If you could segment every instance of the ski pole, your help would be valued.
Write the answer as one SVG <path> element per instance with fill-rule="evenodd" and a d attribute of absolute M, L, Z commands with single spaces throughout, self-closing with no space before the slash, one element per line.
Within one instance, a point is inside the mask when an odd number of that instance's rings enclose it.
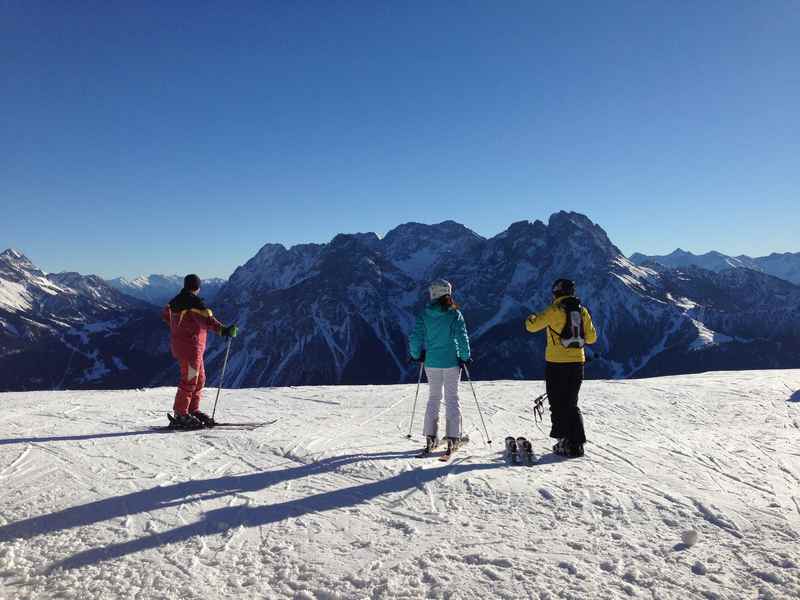
<path fill-rule="evenodd" d="M 226 349 L 219 385 L 216 396 L 212 413 L 212 421 L 213 421 L 215 414 L 216 409 L 224 379 L 224 376 L 228 360 L 232 339 L 232 337 L 229 337 Z"/>
<path fill-rule="evenodd" d="M 488 445 L 489 444 L 490 446 L 492 442 L 488 433 L 479 403 L 477 397 L 474 386 L 472 382 L 470 374 L 466 364 L 464 364 L 463 368 L 466 374 L 475 399 L 481 421 L 485 431 Z"/>
<path fill-rule="evenodd" d="M 411 440 L 411 434 L 415 413 L 416 406 L 419 394 L 419 393 L 424 365 L 424 362 L 420 361 L 420 368 L 415 397 L 412 410 L 411 419 L 409 426 L 409 431 L 406 437 Z"/>
<path fill-rule="evenodd" d="M 545 400 L 549 400 L 547 392 L 546 392 L 534 398 L 534 406 L 533 410 L 534 414 L 534 421 L 536 426 L 542 434 L 543 436 L 547 437 L 547 435 L 542 428 L 541 423 L 543 423 L 543 405 Z"/>

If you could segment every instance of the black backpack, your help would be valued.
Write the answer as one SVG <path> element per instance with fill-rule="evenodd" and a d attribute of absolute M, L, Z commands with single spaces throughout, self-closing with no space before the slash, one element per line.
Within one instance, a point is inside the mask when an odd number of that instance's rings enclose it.
<path fill-rule="evenodd" d="M 560 306 L 566 312 L 566 321 L 564 327 L 559 335 L 561 343 L 565 348 L 583 348 L 585 344 L 585 336 L 582 315 L 582 307 L 579 299 L 574 297 L 567 297 L 560 302 Z"/>

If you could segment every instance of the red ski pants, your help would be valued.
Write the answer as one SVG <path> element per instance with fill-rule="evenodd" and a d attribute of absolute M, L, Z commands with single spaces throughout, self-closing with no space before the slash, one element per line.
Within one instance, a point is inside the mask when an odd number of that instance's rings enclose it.
<path fill-rule="evenodd" d="M 203 360 L 200 358 L 199 362 L 180 360 L 180 380 L 177 391 L 173 408 L 174 415 L 184 415 L 199 409 L 202 392 L 205 384 L 205 373 Z"/>

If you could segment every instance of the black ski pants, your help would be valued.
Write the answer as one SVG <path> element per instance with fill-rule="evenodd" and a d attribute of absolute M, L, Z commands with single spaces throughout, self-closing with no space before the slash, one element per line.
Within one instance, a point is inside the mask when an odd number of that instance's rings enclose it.
<path fill-rule="evenodd" d="M 583 381 L 584 367 L 583 363 L 557 363 L 547 362 L 545 370 L 546 390 L 548 396 L 552 425 L 550 436 L 554 438 L 566 438 L 574 444 L 584 444 L 586 440 L 582 415 L 578 405 L 580 387 Z"/>

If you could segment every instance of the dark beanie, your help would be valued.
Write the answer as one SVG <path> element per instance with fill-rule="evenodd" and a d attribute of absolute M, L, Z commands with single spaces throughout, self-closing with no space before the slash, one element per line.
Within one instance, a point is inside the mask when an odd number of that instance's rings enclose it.
<path fill-rule="evenodd" d="M 200 289 L 201 285 L 201 281 L 198 275 L 194 274 L 190 274 L 185 276 L 184 281 L 184 289 L 191 291 L 196 291 Z"/>

